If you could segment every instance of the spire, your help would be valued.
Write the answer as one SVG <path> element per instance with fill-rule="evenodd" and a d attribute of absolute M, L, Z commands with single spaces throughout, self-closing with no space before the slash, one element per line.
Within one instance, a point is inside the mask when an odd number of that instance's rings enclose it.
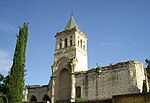
<path fill-rule="evenodd" d="M 65 26 L 65 30 L 68 30 L 76 27 L 77 28 L 79 27 L 77 26 L 75 21 L 72 15 L 66 27 Z"/>

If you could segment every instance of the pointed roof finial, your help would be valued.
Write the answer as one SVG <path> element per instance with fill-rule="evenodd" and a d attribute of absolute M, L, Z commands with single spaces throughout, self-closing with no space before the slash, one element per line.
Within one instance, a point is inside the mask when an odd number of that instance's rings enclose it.
<path fill-rule="evenodd" d="M 65 30 L 68 30 L 74 28 L 78 28 L 78 27 L 73 17 L 73 10 L 71 13 L 71 17 L 66 27 L 65 26 Z"/>
<path fill-rule="evenodd" d="M 71 16 L 73 16 L 73 9 L 71 9 Z"/>

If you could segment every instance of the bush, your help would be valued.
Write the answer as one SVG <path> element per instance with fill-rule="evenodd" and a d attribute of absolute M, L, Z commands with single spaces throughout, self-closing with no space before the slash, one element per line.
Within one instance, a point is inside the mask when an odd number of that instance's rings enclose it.
<path fill-rule="evenodd" d="M 84 102 L 85 100 L 86 99 L 80 98 L 75 98 L 75 102 Z"/>

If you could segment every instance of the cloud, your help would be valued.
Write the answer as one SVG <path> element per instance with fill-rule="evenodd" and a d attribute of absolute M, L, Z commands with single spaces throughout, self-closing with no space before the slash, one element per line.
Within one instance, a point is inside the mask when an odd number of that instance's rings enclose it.
<path fill-rule="evenodd" d="M 0 31 L 8 32 L 9 33 L 16 32 L 16 28 L 12 25 L 8 23 L 6 23 L 2 21 L 0 21 Z"/>
<path fill-rule="evenodd" d="M 110 39 L 103 41 L 102 40 L 99 44 L 100 47 L 106 50 L 119 49 L 126 49 L 127 48 L 129 44 L 128 45 L 128 40 L 127 39 L 123 37 L 117 37 L 119 36 L 115 37 L 114 37 Z"/>
<path fill-rule="evenodd" d="M 125 48 L 124 44 L 118 43 L 108 42 L 104 42 L 106 43 L 100 43 L 100 46 L 103 47 L 110 49 L 113 48 Z"/>
<path fill-rule="evenodd" d="M 1 49 L 0 50 L 0 72 L 8 71 L 10 68 L 12 64 L 11 55 L 11 53 L 5 50 Z"/>

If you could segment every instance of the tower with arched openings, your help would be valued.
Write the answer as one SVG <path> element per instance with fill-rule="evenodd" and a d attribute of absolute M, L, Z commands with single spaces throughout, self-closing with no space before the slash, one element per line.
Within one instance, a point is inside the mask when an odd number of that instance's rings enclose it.
<path fill-rule="evenodd" d="M 56 33 L 55 38 L 56 36 L 56 41 L 54 57 L 54 63 L 52 66 L 52 101 L 69 101 L 74 102 L 75 100 L 75 72 L 83 71 L 87 71 L 88 69 L 87 49 L 87 41 L 88 39 L 86 35 L 82 32 L 81 32 L 74 19 L 72 15 L 67 25 L 63 31 Z"/>

